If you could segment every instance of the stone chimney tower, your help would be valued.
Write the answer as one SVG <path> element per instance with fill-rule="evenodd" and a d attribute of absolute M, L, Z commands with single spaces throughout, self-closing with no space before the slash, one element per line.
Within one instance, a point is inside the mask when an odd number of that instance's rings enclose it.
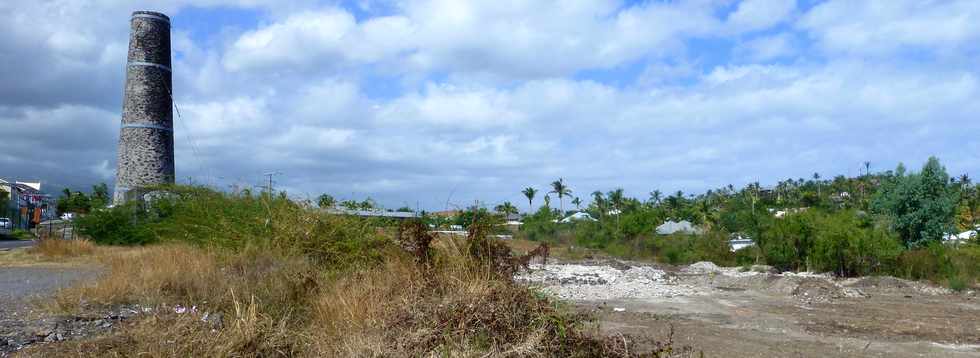
<path fill-rule="evenodd" d="M 120 136 L 118 150 L 117 175 L 113 203 L 120 204 L 135 198 L 140 198 L 144 187 L 175 182 L 173 121 L 170 19 L 162 13 L 146 11 L 136 11 L 132 15 Z"/>

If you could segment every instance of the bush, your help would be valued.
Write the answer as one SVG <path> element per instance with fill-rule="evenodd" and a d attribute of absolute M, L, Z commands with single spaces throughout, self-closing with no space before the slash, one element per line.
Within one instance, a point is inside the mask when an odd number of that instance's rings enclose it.
<path fill-rule="evenodd" d="M 551 211 L 546 206 L 542 206 L 538 211 L 533 214 L 528 216 L 523 220 L 523 224 L 519 231 L 524 235 L 526 239 L 533 241 L 544 241 L 549 240 L 554 241 L 557 237 L 559 225 L 553 221 L 555 217 Z"/>
<path fill-rule="evenodd" d="M 305 255 L 316 262 L 333 266 L 344 266 L 379 262 L 390 240 L 377 229 L 390 223 L 383 220 L 331 215 L 314 210 L 307 204 L 293 202 L 282 196 L 259 195 L 261 196 L 227 194 L 200 187 L 171 186 L 161 188 L 155 199 L 144 205 L 135 202 L 109 209 L 96 211 L 78 220 L 80 232 L 98 244 L 109 245 L 139 245 L 157 242 L 185 242 L 204 247 L 219 247 L 239 251 L 247 249 L 272 249 L 288 253 L 293 252 Z"/>
<path fill-rule="evenodd" d="M 735 264 L 735 254 L 731 252 L 726 233 L 720 232 L 710 232 L 704 235 L 677 235 L 659 236 L 653 240 L 656 257 L 661 261 L 675 265 L 692 263 L 700 261 L 710 261 L 723 266 L 731 266 Z"/>
<path fill-rule="evenodd" d="M 145 210 L 138 203 L 130 203 L 109 209 L 98 210 L 76 219 L 76 227 L 81 235 L 92 239 L 95 243 L 103 245 L 140 245 L 155 242 L 157 238 L 147 226 L 149 218 Z"/>
<path fill-rule="evenodd" d="M 869 223 L 862 222 L 854 212 L 845 211 L 822 218 L 813 247 L 812 263 L 812 269 L 820 271 L 831 271 L 840 276 L 851 276 L 887 272 L 902 251 L 902 245 L 896 237 L 885 230 L 871 227 Z"/>
<path fill-rule="evenodd" d="M 960 290 L 977 285 L 978 278 L 980 278 L 980 245 L 967 245 L 955 248 L 951 248 L 937 242 L 932 242 L 923 248 L 905 251 L 899 256 L 892 273 L 897 276 L 917 280 L 928 280 L 936 283 L 945 284 L 955 290 Z"/>

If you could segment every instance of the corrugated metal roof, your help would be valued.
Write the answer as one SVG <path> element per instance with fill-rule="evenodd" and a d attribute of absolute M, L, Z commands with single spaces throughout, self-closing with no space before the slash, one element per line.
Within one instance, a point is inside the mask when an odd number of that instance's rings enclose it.
<path fill-rule="evenodd" d="M 344 215 L 348 215 L 364 217 L 381 217 L 405 219 L 408 218 L 415 218 L 419 217 L 413 212 L 379 211 L 381 210 L 354 210 L 339 208 L 331 208 L 329 209 L 324 209 L 324 211 L 331 214 Z"/>

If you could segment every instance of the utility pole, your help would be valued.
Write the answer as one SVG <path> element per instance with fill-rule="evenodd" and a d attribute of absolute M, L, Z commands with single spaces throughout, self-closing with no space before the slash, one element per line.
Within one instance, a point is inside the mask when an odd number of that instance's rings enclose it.
<path fill-rule="evenodd" d="M 262 175 L 269 177 L 268 178 L 268 183 L 267 190 L 270 196 L 274 195 L 273 194 L 273 177 L 277 175 L 281 175 L 284 173 L 277 171 L 273 172 L 269 172 Z"/>

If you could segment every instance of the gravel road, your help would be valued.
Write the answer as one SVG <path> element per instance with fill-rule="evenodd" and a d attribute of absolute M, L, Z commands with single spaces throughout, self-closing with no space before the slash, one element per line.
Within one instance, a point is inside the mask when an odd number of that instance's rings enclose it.
<path fill-rule="evenodd" d="M 76 281 L 95 277 L 97 272 L 92 269 L 36 267 L 0 267 L 0 358 L 27 345 L 46 338 L 43 334 L 50 330 L 56 323 L 57 318 L 51 317 L 36 308 L 32 302 L 52 294 L 58 289 L 67 286 Z"/>

